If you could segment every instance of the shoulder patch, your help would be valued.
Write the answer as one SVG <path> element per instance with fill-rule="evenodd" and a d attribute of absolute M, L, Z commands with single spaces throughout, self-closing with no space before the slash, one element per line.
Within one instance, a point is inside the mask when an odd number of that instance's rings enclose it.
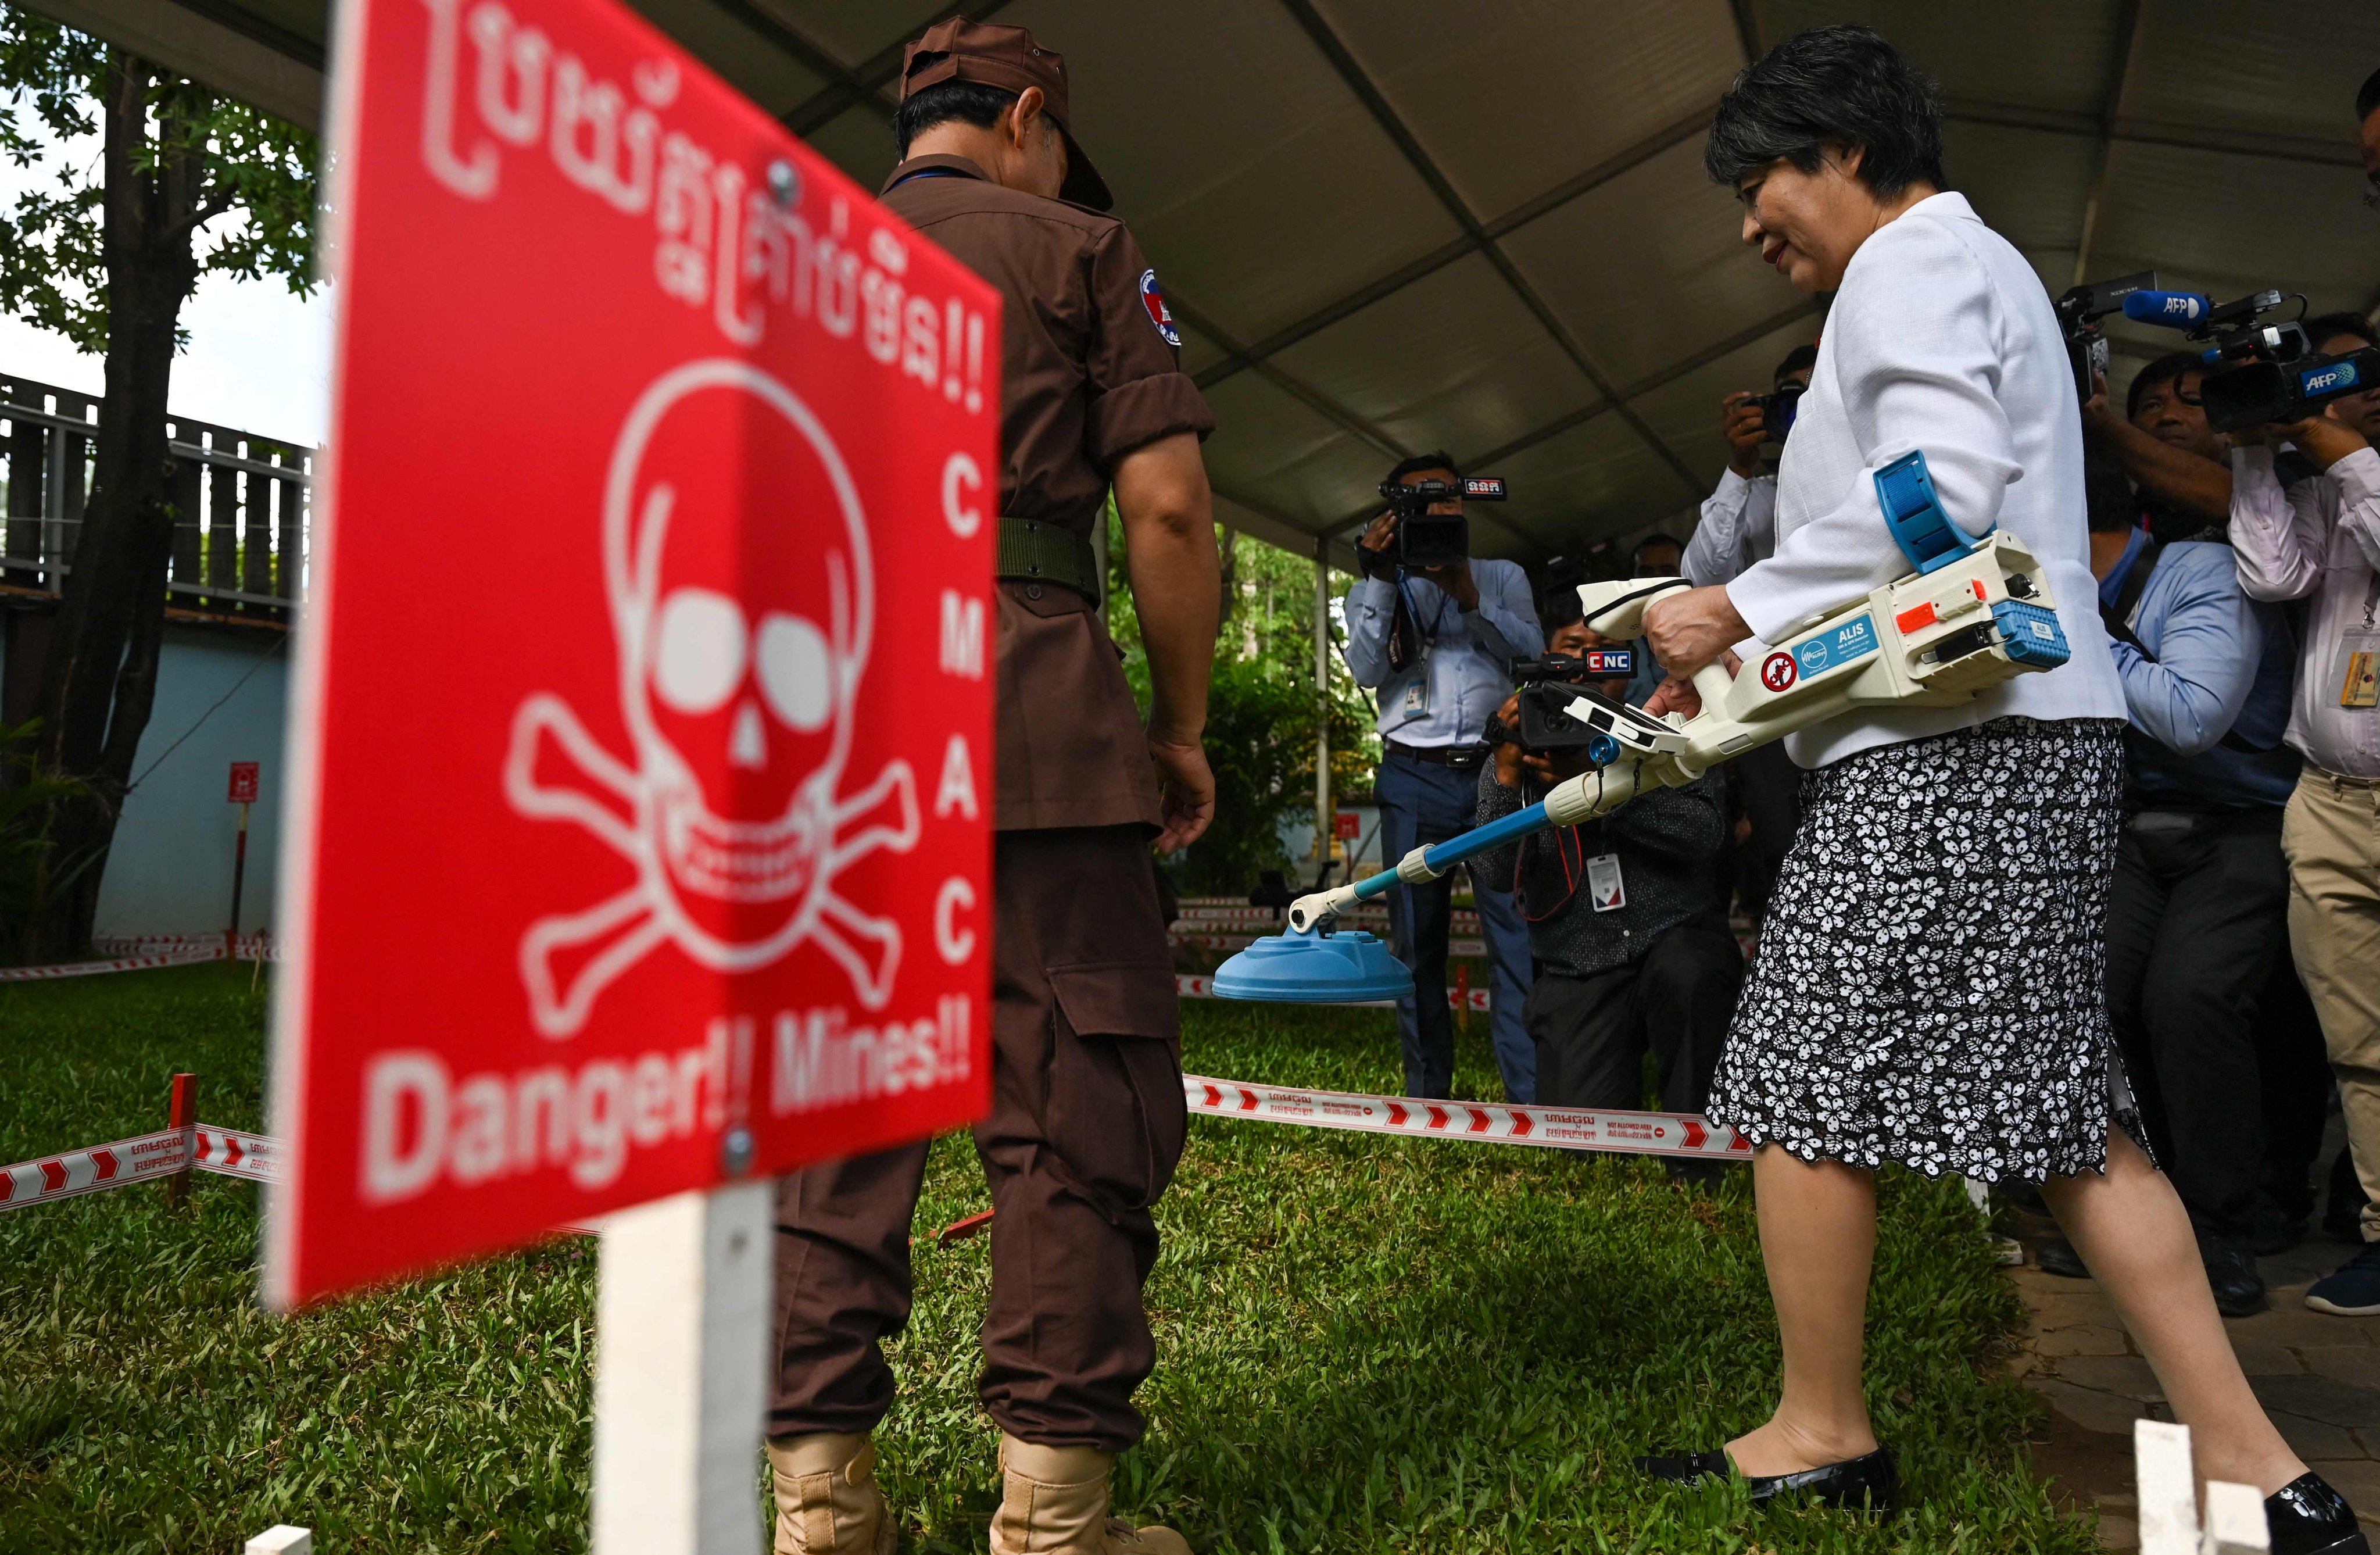
<path fill-rule="evenodd" d="M 1180 331 L 1170 314 L 1153 268 L 1145 270 L 1138 282 L 1141 298 L 1153 324 L 1162 338 L 1171 346 L 1178 348 L 1181 344 Z"/>

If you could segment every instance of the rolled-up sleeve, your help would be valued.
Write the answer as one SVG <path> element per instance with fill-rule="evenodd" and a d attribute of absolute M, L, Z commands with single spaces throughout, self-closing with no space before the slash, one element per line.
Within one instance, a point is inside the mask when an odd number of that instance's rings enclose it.
<path fill-rule="evenodd" d="M 1394 586 L 1386 579 L 1364 578 L 1353 584 L 1343 601 L 1345 633 L 1342 655 L 1357 686 L 1376 689 L 1389 678 L 1387 638 L 1391 624 L 1394 607 Z"/>
<path fill-rule="evenodd" d="M 2124 641 L 2112 644 L 2131 720 L 2143 733 L 2181 755 L 2195 755 L 2214 747 L 2231 728 L 2251 694 L 2262 654 L 2263 638 L 2250 604 L 2233 575 L 2232 562 L 2214 547 L 2206 563 L 2179 556 L 2164 564 L 2176 571 L 2151 661 Z"/>
<path fill-rule="evenodd" d="M 2313 481 L 2301 481 L 2295 492 L 2285 491 L 2275 473 L 2272 451 L 2264 447 L 2243 447 L 2232 451 L 2232 498 L 2228 530 L 2241 588 L 2252 598 L 2271 602 L 2303 598 L 2316 589 L 2324 569 L 2325 537 Z"/>
<path fill-rule="evenodd" d="M 1730 468 L 1702 506 L 1696 527 L 1685 549 L 1682 565 L 1683 575 L 1697 587 L 1730 582 L 1772 547 L 1777 481 L 1769 476 L 1748 480 Z"/>
<path fill-rule="evenodd" d="M 1085 435 L 1085 453 L 1104 470 L 1122 456 L 1167 435 L 1188 431 L 1203 439 L 1215 428 L 1214 417 L 1193 380 L 1180 370 L 1177 348 L 1164 336 L 1143 286 L 1144 276 L 1154 285 L 1154 271 L 1126 228 L 1119 225 L 1106 233 L 1089 252 L 1089 291 L 1095 304 L 1085 369 L 1091 396 Z"/>
<path fill-rule="evenodd" d="M 1866 464 L 1827 509 L 1783 539 L 1771 557 L 1752 566 L 1727 586 L 1731 602 L 1761 638 L 1778 642 L 1812 617 L 1904 575 L 1909 565 L 1885 523 L 1873 478 L 1885 465 L 1912 451 L 1922 451 L 1937 497 L 1949 518 L 1968 536 L 1981 538 L 1996 526 L 2007 487 L 2022 475 L 2011 430 L 1998 395 L 2001 359 L 2000 322 L 1984 262 L 1939 222 L 1894 222 L 1870 239 L 1854 261 L 1863 269 L 1860 286 L 1847 287 L 1828 322 L 1845 412 Z"/>

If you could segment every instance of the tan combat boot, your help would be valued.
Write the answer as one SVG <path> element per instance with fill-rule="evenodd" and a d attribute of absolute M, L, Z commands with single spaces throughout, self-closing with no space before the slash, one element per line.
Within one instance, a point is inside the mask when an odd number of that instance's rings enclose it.
<path fill-rule="evenodd" d="M 991 1555 L 1192 1555 L 1189 1544 L 1175 1531 L 1160 1526 L 1137 1528 L 1110 1515 L 1110 1476 L 1114 1456 L 1088 1447 L 1049 1447 L 1024 1442 L 1002 1432 L 999 1455 L 1003 1473 L 1003 1498 L 990 1528 Z"/>
<path fill-rule="evenodd" d="M 773 1555 L 893 1555 L 897 1529 L 873 1473 L 877 1457 L 868 1433 L 812 1433 L 770 1439 L 767 1445 L 777 1510 Z"/>

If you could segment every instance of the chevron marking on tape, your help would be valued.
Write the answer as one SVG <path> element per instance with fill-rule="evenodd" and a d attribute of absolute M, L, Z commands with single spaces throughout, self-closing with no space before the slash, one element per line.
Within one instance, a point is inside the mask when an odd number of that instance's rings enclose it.
<path fill-rule="evenodd" d="M 186 1164 L 185 1145 L 180 1130 L 166 1130 L 0 1168 L 0 1210 L 18 1209 L 169 1174 Z"/>
<path fill-rule="evenodd" d="M 1746 1155 L 1752 1147 L 1732 1131 L 1697 1115 L 1631 1111 L 1591 1111 L 1478 1103 L 1442 1105 L 1382 1096 L 1251 1086 L 1240 1082 L 1185 1075 L 1184 1095 L 1190 1111 L 1247 1120 L 1385 1134 L 1431 1133 L 1468 1140 L 1578 1150 L 1609 1151 L 1701 1159 Z"/>

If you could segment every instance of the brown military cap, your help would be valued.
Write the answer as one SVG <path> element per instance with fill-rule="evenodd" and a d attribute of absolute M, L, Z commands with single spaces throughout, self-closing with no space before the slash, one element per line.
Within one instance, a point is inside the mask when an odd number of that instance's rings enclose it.
<path fill-rule="evenodd" d="M 1038 87 L 1044 94 L 1045 110 L 1063 136 L 1068 153 L 1068 171 L 1060 197 L 1101 212 L 1111 209 L 1113 196 L 1071 133 L 1067 81 L 1062 55 L 1037 44 L 1031 33 L 1024 28 L 953 18 L 934 25 L 905 49 L 901 97 L 905 100 L 920 90 L 953 79 L 973 81 L 1019 94 L 1029 87 Z"/>

